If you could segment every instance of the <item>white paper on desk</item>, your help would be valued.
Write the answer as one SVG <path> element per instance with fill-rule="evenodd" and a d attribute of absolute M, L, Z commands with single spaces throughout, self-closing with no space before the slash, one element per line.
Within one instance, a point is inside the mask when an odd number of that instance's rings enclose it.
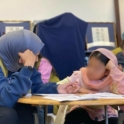
<path fill-rule="evenodd" d="M 70 94 L 33 94 L 36 95 L 41 96 L 47 99 L 56 100 L 62 102 L 69 101 L 73 101 L 86 100 L 95 100 L 98 98 L 95 98 L 90 95 L 88 97 L 84 95 Z"/>
<path fill-rule="evenodd" d="M 56 100 L 61 102 L 68 101 L 77 101 L 81 100 L 79 101 L 84 100 L 90 100 L 105 99 L 124 99 L 124 95 L 120 95 L 104 92 L 106 93 L 102 93 L 90 94 L 35 94 L 35 95 L 41 96 L 47 99 Z"/>
<path fill-rule="evenodd" d="M 101 99 L 124 99 L 124 95 L 120 95 L 106 92 L 102 93 L 97 93 L 92 95 L 95 97 Z"/>
<path fill-rule="evenodd" d="M 102 93 L 91 94 L 79 95 L 82 97 L 83 96 L 88 97 L 92 95 L 92 97 L 93 97 L 97 99 L 124 99 L 124 95 L 120 95 L 106 92 Z"/>

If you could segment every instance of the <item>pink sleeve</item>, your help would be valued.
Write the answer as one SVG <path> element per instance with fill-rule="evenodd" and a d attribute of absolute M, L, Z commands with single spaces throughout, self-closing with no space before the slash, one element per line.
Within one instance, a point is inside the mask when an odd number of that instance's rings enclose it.
<path fill-rule="evenodd" d="M 82 78 L 81 73 L 80 71 L 74 71 L 72 75 L 69 77 L 68 76 L 69 82 L 76 83 L 77 82 L 80 86 L 82 82 L 82 80 L 81 76 Z"/>
<path fill-rule="evenodd" d="M 112 86 L 113 84 L 113 88 L 112 92 L 120 94 L 124 94 L 124 73 L 117 68 L 118 67 L 114 67 L 111 69 L 110 76 L 111 76 L 113 80 L 113 83 Z"/>
<path fill-rule="evenodd" d="M 41 78 L 43 82 L 44 83 L 48 83 L 49 81 L 52 69 L 52 66 L 48 60 L 44 58 L 42 58 L 40 62 L 39 69 L 38 67 L 38 72 L 42 73 L 41 74 Z"/>

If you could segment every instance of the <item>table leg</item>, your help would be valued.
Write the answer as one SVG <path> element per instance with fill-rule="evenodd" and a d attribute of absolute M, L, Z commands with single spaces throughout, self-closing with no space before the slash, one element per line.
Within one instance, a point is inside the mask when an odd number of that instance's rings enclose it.
<path fill-rule="evenodd" d="M 105 105 L 105 124 L 108 124 L 108 116 L 107 105 Z"/>
<path fill-rule="evenodd" d="M 44 124 L 47 124 L 48 120 L 47 119 L 48 109 L 48 105 L 45 105 L 44 108 Z"/>

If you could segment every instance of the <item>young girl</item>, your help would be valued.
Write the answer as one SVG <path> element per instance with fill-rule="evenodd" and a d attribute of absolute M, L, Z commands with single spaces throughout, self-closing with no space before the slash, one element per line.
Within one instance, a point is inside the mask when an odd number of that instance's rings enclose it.
<path fill-rule="evenodd" d="M 48 83 L 49 82 L 58 82 L 59 80 L 59 78 L 58 78 L 54 68 L 53 67 L 48 59 L 40 55 L 39 58 L 39 60 L 37 64 L 38 71 L 41 75 L 41 78 L 44 84 Z"/>
<path fill-rule="evenodd" d="M 118 94 L 124 94 L 124 73 L 119 70 L 118 68 L 118 64 L 117 59 L 114 54 L 110 51 L 106 49 L 100 48 L 95 51 L 90 55 L 89 60 L 88 66 L 86 68 L 82 68 L 78 71 L 76 71 L 71 75 L 73 76 L 68 77 L 62 81 L 59 82 L 59 84 L 63 83 L 72 82 L 77 82 L 80 86 L 76 92 L 79 93 L 85 93 L 104 92 L 110 92 Z M 101 106 L 94 106 L 96 107 L 88 106 L 76 106 L 66 116 L 65 120 L 65 124 L 79 124 L 83 123 L 88 124 L 103 124 L 105 123 L 104 119 L 105 117 L 104 108 Z M 117 119 L 118 115 L 116 110 L 113 108 L 109 106 L 108 105 L 108 110 L 109 124 L 117 124 Z M 73 93 L 72 90 L 73 92 L 75 88 L 73 87 L 68 87 L 67 90 L 69 93 Z"/>

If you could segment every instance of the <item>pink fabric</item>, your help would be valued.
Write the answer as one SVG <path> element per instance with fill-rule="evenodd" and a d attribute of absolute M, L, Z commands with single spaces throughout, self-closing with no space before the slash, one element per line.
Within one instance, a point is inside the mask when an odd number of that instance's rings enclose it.
<path fill-rule="evenodd" d="M 72 74 L 73 75 L 69 77 L 69 81 L 72 82 L 78 82 L 81 86 L 86 88 L 89 89 L 93 90 L 97 92 L 110 92 L 120 94 L 124 94 L 124 73 L 119 70 L 118 68 L 118 64 L 117 59 L 114 54 L 110 51 L 106 49 L 101 48 L 96 50 L 97 51 L 99 51 L 111 60 L 115 65 L 116 66 L 112 68 L 108 76 L 102 80 L 89 80 L 87 76 L 87 68 L 82 68 L 78 71 L 76 71 Z M 104 115 L 105 117 L 104 110 L 103 108 L 100 108 L 96 106 L 96 108 L 94 108 L 86 106 L 82 106 L 82 108 L 84 108 L 89 114 L 92 119 L 95 120 L 96 117 L 98 122 L 99 121 L 104 120 Z M 109 106 L 108 107 L 108 112 L 109 116 L 107 117 L 117 117 L 118 115 L 116 110 Z"/>
<path fill-rule="evenodd" d="M 99 51 L 100 52 L 108 58 L 117 66 L 118 66 L 118 61 L 115 55 L 109 50 L 102 48 L 98 48 L 100 49 L 96 49 L 95 51 Z"/>
<path fill-rule="evenodd" d="M 87 89 L 89 89 L 93 90 L 97 92 L 112 92 L 112 87 L 111 89 L 112 85 L 112 81 L 110 84 L 107 84 L 103 87 L 99 89 L 93 88 L 92 86 L 88 85 L 86 85 L 85 80 L 82 80 L 82 72 L 80 71 L 75 71 L 69 78 L 68 76 L 69 82 L 76 82 L 78 83 L 83 87 Z M 94 107 L 90 106 L 82 106 L 82 108 L 86 110 L 91 118 L 91 119 L 95 120 L 97 117 L 97 121 L 101 121 L 104 120 L 105 115 L 104 111 L 104 107 L 102 106 L 92 106 Z M 108 115 L 109 119 L 111 117 L 118 117 L 117 111 L 113 108 L 109 106 L 108 107 L 108 111 L 109 117 Z M 85 67 L 84 69 L 86 69 Z"/>
<path fill-rule="evenodd" d="M 41 78 L 44 84 L 49 82 L 50 76 L 51 76 L 52 66 L 48 60 L 44 58 L 42 58 L 40 62 L 39 69 L 38 67 L 38 72 L 42 73 L 41 74 Z"/>
<path fill-rule="evenodd" d="M 87 68 L 81 68 L 82 76 L 82 78 L 85 82 L 84 81 L 85 85 L 86 85 L 91 88 L 95 89 L 96 90 L 100 89 L 110 84 L 113 80 L 111 76 L 111 73 L 105 78 L 102 80 L 94 80 L 96 81 L 92 80 L 89 80 L 87 76 Z M 118 67 L 118 62 L 116 57 L 112 52 L 108 50 L 103 48 L 100 48 L 94 51 L 99 51 L 100 52 L 112 61 L 115 65 L 115 67 Z"/>

